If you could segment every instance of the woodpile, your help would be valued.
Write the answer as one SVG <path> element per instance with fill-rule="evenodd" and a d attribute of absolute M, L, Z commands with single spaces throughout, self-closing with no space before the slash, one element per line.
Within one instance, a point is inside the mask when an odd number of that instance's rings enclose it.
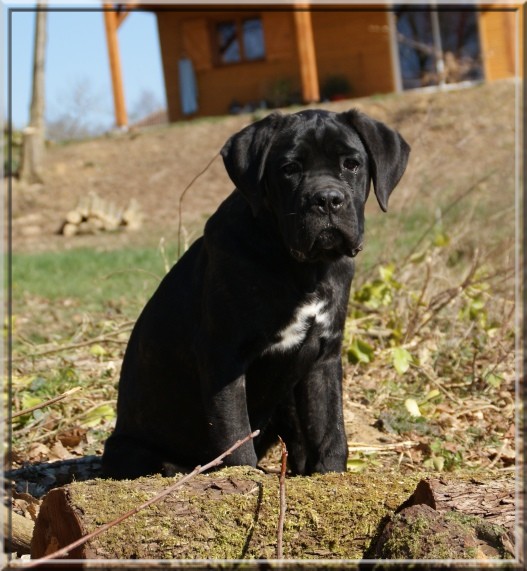
<path fill-rule="evenodd" d="M 137 200 L 131 199 L 127 207 L 123 209 L 118 207 L 113 203 L 100 197 L 92 191 L 80 199 L 76 208 L 68 212 L 58 233 L 68 237 L 77 235 L 96 234 L 102 232 L 113 232 L 119 230 L 137 230 L 142 225 L 142 217 Z"/>

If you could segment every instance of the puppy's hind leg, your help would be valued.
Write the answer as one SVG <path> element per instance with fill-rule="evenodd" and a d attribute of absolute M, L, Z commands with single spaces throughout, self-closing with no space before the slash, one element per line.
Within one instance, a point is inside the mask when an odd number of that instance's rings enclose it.
<path fill-rule="evenodd" d="M 159 473 L 166 475 L 172 475 L 176 470 L 170 465 L 165 463 L 161 454 L 155 450 L 142 444 L 140 441 L 126 435 L 112 434 L 106 442 L 102 462 L 103 477 L 117 479 L 132 479 L 143 476 Z"/>

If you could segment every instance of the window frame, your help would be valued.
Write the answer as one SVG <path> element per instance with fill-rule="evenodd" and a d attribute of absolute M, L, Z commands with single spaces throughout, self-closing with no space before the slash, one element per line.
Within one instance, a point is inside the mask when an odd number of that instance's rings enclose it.
<path fill-rule="evenodd" d="M 228 67 L 251 63 L 257 63 L 266 61 L 267 55 L 264 26 L 264 21 L 260 14 L 245 14 L 223 19 L 217 19 L 211 22 L 211 34 L 214 53 L 214 63 L 216 67 Z M 223 61 L 220 49 L 220 45 L 218 33 L 218 28 L 223 24 L 234 24 L 236 31 L 236 41 L 238 41 L 240 57 L 238 61 Z M 243 27 L 245 22 L 252 20 L 259 20 L 262 32 L 263 48 L 263 56 L 256 58 L 248 58 L 246 54 L 246 49 L 244 41 L 244 33 Z"/>

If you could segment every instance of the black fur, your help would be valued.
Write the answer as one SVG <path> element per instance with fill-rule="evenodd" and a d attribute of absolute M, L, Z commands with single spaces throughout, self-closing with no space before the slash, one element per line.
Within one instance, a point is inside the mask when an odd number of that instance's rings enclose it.
<path fill-rule="evenodd" d="M 362 247 L 365 205 L 371 180 L 381 209 L 386 210 L 389 196 L 406 168 L 410 148 L 398 133 L 354 110 L 337 114 L 316 109 L 289 115 L 273 114 L 230 137 L 222 150 L 226 170 L 237 187 L 206 224 L 204 236 L 197 240 L 166 276 L 138 319 L 127 347 L 120 378 L 116 429 L 107 442 L 102 464 L 107 477 L 130 478 L 157 472 L 168 474 L 208 462 L 257 427 L 262 434 L 225 459 L 225 465 L 254 465 L 280 434 L 288 448 L 290 469 L 297 474 L 346 470 L 347 448 L 342 409 L 341 342 L 354 264 L 352 259 Z"/>

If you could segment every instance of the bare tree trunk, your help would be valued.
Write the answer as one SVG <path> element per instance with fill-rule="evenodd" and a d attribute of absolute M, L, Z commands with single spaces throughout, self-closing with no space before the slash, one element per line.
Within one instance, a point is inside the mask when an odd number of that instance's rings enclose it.
<path fill-rule="evenodd" d="M 47 13 L 40 3 L 36 16 L 32 94 L 30 113 L 30 122 L 24 133 L 20 172 L 20 180 L 30 183 L 42 182 L 42 178 L 45 127 L 44 120 L 45 95 L 44 90 L 44 72 L 46 37 L 46 25 Z"/>

